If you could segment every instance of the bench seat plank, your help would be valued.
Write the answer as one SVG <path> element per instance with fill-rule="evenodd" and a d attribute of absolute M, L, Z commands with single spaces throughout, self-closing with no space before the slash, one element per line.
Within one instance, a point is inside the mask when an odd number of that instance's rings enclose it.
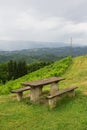
<path fill-rule="evenodd" d="M 59 91 L 53 95 L 47 96 L 48 100 L 49 99 L 56 97 L 65 93 L 73 90 L 79 87 L 75 86 L 72 86 L 74 87 L 63 89 L 65 90 L 61 90 Z"/>
<path fill-rule="evenodd" d="M 48 101 L 50 109 L 55 108 L 57 103 L 57 99 L 58 101 L 60 99 L 60 95 L 62 95 L 66 93 L 68 93 L 68 96 L 71 97 L 75 96 L 74 88 L 75 89 L 79 87 L 75 86 L 72 86 L 74 87 L 67 88 L 63 90 L 61 90 L 54 94 L 49 96 L 47 96 Z"/>
<path fill-rule="evenodd" d="M 23 96 L 23 92 L 31 89 L 32 88 L 28 86 L 28 87 L 16 89 L 17 90 L 11 90 L 12 93 L 16 93 L 17 95 L 18 102 L 19 101 L 21 101 Z"/>
<path fill-rule="evenodd" d="M 20 88 L 15 90 L 11 90 L 12 93 L 18 93 L 29 90 L 32 88 L 28 86 L 29 87 Z"/>

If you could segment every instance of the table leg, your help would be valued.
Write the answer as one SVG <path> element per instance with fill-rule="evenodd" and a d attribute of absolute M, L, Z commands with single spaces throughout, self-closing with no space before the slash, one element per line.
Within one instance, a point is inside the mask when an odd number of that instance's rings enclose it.
<path fill-rule="evenodd" d="M 31 88 L 30 99 L 32 101 L 35 103 L 38 103 L 40 101 L 40 97 L 42 93 L 42 86 L 34 88 Z"/>
<path fill-rule="evenodd" d="M 53 83 L 51 84 L 50 95 L 53 95 L 59 90 L 58 85 L 57 83 Z"/>
<path fill-rule="evenodd" d="M 21 101 L 22 100 L 23 92 L 19 92 L 21 93 L 17 93 L 17 97 L 18 101 Z"/>

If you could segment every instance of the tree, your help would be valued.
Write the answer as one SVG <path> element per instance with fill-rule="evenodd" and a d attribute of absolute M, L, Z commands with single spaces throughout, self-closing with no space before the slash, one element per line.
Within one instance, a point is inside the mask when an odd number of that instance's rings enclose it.
<path fill-rule="evenodd" d="M 8 63 L 8 80 L 14 79 L 14 64 L 13 60 L 10 60 Z"/>
<path fill-rule="evenodd" d="M 14 79 L 17 79 L 18 77 L 18 71 L 17 62 L 15 60 L 14 62 L 13 66 L 14 65 L 13 69 L 13 73 Z"/>
<path fill-rule="evenodd" d="M 15 79 L 16 79 L 26 74 L 27 74 L 27 66 L 25 61 L 20 61 L 17 63 L 16 61 L 10 60 L 8 63 L 8 80 Z"/>
<path fill-rule="evenodd" d="M 20 77 L 26 74 L 27 74 L 27 66 L 25 61 L 20 61 L 18 64 L 18 77 Z"/>
<path fill-rule="evenodd" d="M 7 64 L 6 63 L 2 63 L 1 65 L 0 63 L 0 83 L 6 84 L 5 83 L 8 79 L 7 68 Z"/>

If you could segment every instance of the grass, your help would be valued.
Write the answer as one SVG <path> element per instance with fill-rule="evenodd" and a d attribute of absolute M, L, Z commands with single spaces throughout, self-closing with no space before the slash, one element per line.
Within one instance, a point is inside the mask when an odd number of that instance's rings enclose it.
<path fill-rule="evenodd" d="M 67 79 L 63 82 L 65 83 L 61 83 L 61 85 L 64 89 L 64 87 L 74 86 L 72 85 L 76 85 L 80 88 L 78 89 L 84 92 L 87 91 L 87 55 L 83 56 L 81 56 L 79 57 L 73 58 L 73 61 L 71 65 L 67 71 L 63 76 L 64 77 Z"/>
<path fill-rule="evenodd" d="M 76 90 L 76 96 L 72 98 L 65 97 L 60 100 L 62 101 L 59 101 L 56 108 L 52 110 L 49 110 L 48 104 L 42 104 L 35 105 L 30 102 L 28 98 L 24 98 L 24 100 L 20 102 L 17 101 L 15 95 L 10 94 L 8 95 L 1 95 L 0 98 L 0 130 L 64 130 L 87 130 L 87 87 L 87 80 L 86 82 L 87 76 L 87 56 L 81 56 L 83 57 L 79 57 L 73 58 L 73 63 L 62 77 L 64 77 L 67 79 L 60 83 L 61 88 L 63 88 L 68 87 L 73 85 L 77 85 L 79 88 L 80 89 Z"/>
<path fill-rule="evenodd" d="M 87 96 L 83 95 L 79 90 L 76 94 L 76 97 L 72 98 L 67 98 L 69 97 L 64 98 L 58 103 L 56 108 L 55 109 L 50 111 L 47 104 L 43 105 L 45 104 L 36 105 L 29 103 L 28 99 L 25 99 L 19 103 L 13 97 L 12 99 L 12 95 L 6 96 L 1 96 L 0 99 L 0 130 L 63 130 L 61 129 L 70 130 L 86 130 L 87 126 Z"/>

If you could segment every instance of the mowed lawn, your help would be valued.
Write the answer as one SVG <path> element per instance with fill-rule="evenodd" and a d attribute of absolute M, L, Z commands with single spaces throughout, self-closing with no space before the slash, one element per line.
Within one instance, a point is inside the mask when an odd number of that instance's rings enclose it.
<path fill-rule="evenodd" d="M 35 105 L 30 102 L 28 98 L 24 98 L 24 100 L 20 102 L 19 103 L 16 99 L 16 95 L 8 94 L 10 95 L 4 95 L 0 96 L 0 130 L 64 130 L 87 130 L 87 56 L 81 56 L 83 57 L 78 57 L 73 59 L 73 63 L 72 64 L 67 71 L 62 77 L 64 77 L 67 79 L 60 83 L 60 89 L 74 85 L 76 85 L 80 88 L 76 89 L 76 96 L 72 98 L 66 97 L 62 98 L 57 104 L 57 106 L 55 109 L 51 110 L 50 111 L 47 103 L 36 105 Z"/>

